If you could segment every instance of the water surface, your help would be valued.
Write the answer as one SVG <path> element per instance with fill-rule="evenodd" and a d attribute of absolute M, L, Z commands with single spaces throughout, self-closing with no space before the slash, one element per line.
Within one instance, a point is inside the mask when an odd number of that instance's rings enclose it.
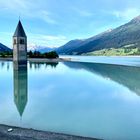
<path fill-rule="evenodd" d="M 78 56 L 74 55 L 76 56 L 72 55 L 63 55 L 60 57 L 65 58 L 71 58 L 72 61 L 77 62 L 85 62 L 96 63 L 111 64 L 122 65 L 131 66 L 135 66 L 140 67 L 140 56 Z"/>
<path fill-rule="evenodd" d="M 37 129 L 64 133 L 85 136 L 114 140 L 123 140 L 125 139 L 136 140 L 140 139 L 140 85 L 139 87 L 140 79 L 140 68 L 134 67 L 114 65 L 82 62 L 49 63 L 28 63 L 28 69 L 25 67 L 17 70 L 17 67 L 12 62 L 0 61 L 0 123 L 5 124 Z"/>

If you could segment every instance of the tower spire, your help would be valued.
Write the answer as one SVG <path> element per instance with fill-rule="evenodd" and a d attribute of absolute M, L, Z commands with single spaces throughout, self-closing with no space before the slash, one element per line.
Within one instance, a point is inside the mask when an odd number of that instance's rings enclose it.
<path fill-rule="evenodd" d="M 24 29 L 20 20 L 19 20 L 18 24 L 13 37 L 26 37 L 26 35 Z"/>
<path fill-rule="evenodd" d="M 14 34 L 13 37 L 13 58 L 14 62 L 21 64 L 26 64 L 27 62 L 27 37 L 25 33 L 24 29 L 20 20 L 19 21 Z"/>

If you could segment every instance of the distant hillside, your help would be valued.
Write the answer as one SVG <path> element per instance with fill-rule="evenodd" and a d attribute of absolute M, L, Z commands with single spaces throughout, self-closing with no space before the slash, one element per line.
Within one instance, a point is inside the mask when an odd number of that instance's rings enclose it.
<path fill-rule="evenodd" d="M 7 51 L 11 52 L 13 50 L 9 48 L 1 43 L 0 44 L 0 52 L 9 52 Z"/>
<path fill-rule="evenodd" d="M 80 40 L 76 39 L 78 40 L 73 40 L 68 42 L 68 43 L 63 46 L 58 48 L 59 49 L 56 49 L 57 52 L 63 54 L 63 53 L 66 54 L 71 51 L 73 46 L 75 47 L 75 48 L 80 46 L 84 41 Z"/>
<path fill-rule="evenodd" d="M 57 52 L 61 54 L 80 54 L 87 53 L 99 50 L 113 48 L 119 48 L 124 47 L 129 45 L 130 46 L 136 48 L 140 48 L 140 16 L 139 16 L 135 18 L 128 23 L 117 28 L 113 30 L 109 30 L 109 31 L 103 33 L 88 39 L 82 40 L 76 40 L 68 42 L 66 45 L 62 46 L 61 47 L 57 49 Z"/>

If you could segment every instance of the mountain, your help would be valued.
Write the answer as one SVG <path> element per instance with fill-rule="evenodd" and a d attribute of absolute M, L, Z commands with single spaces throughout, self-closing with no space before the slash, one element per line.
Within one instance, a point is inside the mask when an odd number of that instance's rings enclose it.
<path fill-rule="evenodd" d="M 11 52 L 13 50 L 9 48 L 1 43 L 0 44 L 0 52 Z"/>
<path fill-rule="evenodd" d="M 57 50 L 58 53 L 61 54 L 81 54 L 95 51 L 104 49 L 115 48 L 119 48 L 127 46 L 136 47 L 140 48 L 140 16 L 137 17 L 133 19 L 129 22 L 128 23 L 121 26 L 115 29 L 106 31 L 106 32 L 100 34 L 95 36 L 88 39 L 82 40 L 74 40 L 69 42 L 63 46 L 59 47 Z"/>
<path fill-rule="evenodd" d="M 110 30 L 112 29 L 108 30 L 100 34 L 90 38 L 81 40 L 79 39 L 74 40 L 70 41 L 63 46 L 62 46 L 55 50 L 59 53 L 62 54 L 69 54 L 69 52 L 70 52 L 74 49 L 78 49 L 80 45 L 81 46 L 85 45 L 93 40 L 95 40 L 100 37 L 110 32 L 111 31 L 113 30 Z M 76 52 L 75 54 L 77 54 Z M 74 52 L 73 53 L 74 55 Z"/>
<path fill-rule="evenodd" d="M 73 46 L 75 47 L 75 48 L 80 46 L 80 45 L 85 41 L 81 40 L 76 39 L 78 40 L 73 40 L 68 42 L 68 43 L 61 47 L 60 47 L 57 49 L 55 50 L 59 53 L 63 53 L 61 54 L 65 53 L 64 54 L 71 51 Z"/>
<path fill-rule="evenodd" d="M 31 45 L 28 46 L 28 51 L 31 51 L 29 50 L 34 51 L 38 51 L 42 53 L 53 51 L 55 48 L 51 48 L 43 46 Z"/>

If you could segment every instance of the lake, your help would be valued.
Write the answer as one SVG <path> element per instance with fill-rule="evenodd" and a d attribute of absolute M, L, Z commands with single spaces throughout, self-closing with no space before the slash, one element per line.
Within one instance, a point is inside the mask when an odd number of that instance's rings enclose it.
<path fill-rule="evenodd" d="M 75 57 L 73 62 L 45 63 L 34 63 L 28 62 L 28 66 L 17 69 L 18 67 L 10 61 L 0 61 L 0 124 L 4 124 L 50 131 L 83 136 L 100 138 L 110 140 L 136 140 L 140 139 L 140 132 L 139 134 L 140 126 L 140 71 L 139 64 L 140 58 L 136 57 L 135 58 L 114 58 L 110 57 L 109 60 L 104 58 L 101 62 L 105 63 L 106 59 L 108 64 L 101 64 L 98 62 L 102 58 L 95 57 L 81 57 Z M 126 61 L 129 66 L 123 66 Z M 111 64 L 115 62 L 115 66 Z M 134 67 L 133 65 L 137 66 L 139 67 Z M 119 61 L 123 59 L 123 61 Z"/>
<path fill-rule="evenodd" d="M 72 55 L 74 56 L 66 55 L 62 55 L 61 58 L 70 58 L 73 60 L 71 61 L 80 62 L 85 62 L 96 63 L 111 64 L 121 65 L 132 66 L 136 66 L 140 67 L 140 56 L 78 56 L 74 55 L 76 56 Z"/>

